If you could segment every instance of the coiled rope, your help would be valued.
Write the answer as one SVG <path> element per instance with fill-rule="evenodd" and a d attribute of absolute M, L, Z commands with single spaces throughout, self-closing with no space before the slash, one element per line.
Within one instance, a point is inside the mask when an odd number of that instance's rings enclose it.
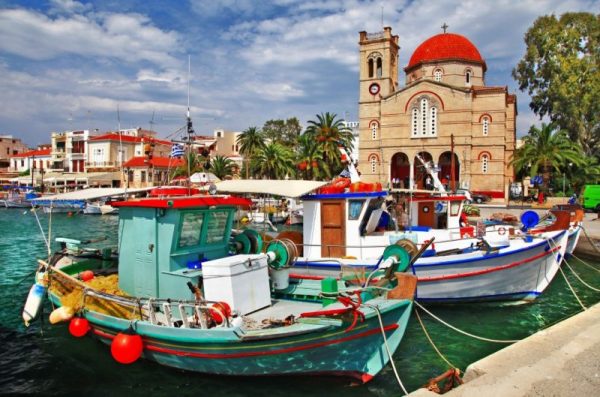
<path fill-rule="evenodd" d="M 514 343 L 520 340 L 504 340 L 494 339 L 478 336 L 459 329 L 457 327 L 453 326 L 435 315 L 429 311 L 416 301 L 415 300 L 415 305 L 417 306 L 436 320 L 457 332 L 475 339 L 488 342 L 497 343 L 504 343 L 509 344 Z"/>

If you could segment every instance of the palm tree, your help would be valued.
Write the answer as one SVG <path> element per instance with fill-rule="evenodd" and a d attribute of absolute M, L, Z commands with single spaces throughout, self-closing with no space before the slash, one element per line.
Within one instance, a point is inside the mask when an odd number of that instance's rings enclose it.
<path fill-rule="evenodd" d="M 517 172 L 527 172 L 532 177 L 541 172 L 543 179 L 543 186 L 547 187 L 551 176 L 552 172 L 561 170 L 568 166 L 569 162 L 575 165 L 580 165 L 582 161 L 583 155 L 579 146 L 570 139 L 567 132 L 563 130 L 556 131 L 556 126 L 552 123 L 548 124 L 542 123 L 541 127 L 532 126 L 529 131 L 527 136 L 523 137 L 523 146 L 516 150 L 510 162 L 514 167 Z"/>
<path fill-rule="evenodd" d="M 317 144 L 316 140 L 309 134 L 306 133 L 299 136 L 298 140 L 299 146 L 298 152 L 296 156 L 296 163 L 298 170 L 298 175 L 301 175 L 304 179 L 313 180 L 320 180 L 324 178 L 330 179 L 331 175 L 327 174 L 328 169 L 321 169 L 323 162 L 322 160 L 323 156 L 321 146 Z"/>
<path fill-rule="evenodd" d="M 256 154 L 256 165 L 261 176 L 270 179 L 283 179 L 287 176 L 294 176 L 295 170 L 294 166 L 293 155 L 290 149 L 278 143 L 269 143 L 265 148 Z"/>
<path fill-rule="evenodd" d="M 179 166 L 172 171 L 171 177 L 173 178 L 181 176 L 185 176 L 188 177 L 192 175 L 196 172 L 204 171 L 206 160 L 203 156 L 190 150 L 186 154 L 183 158 L 184 162 Z"/>
<path fill-rule="evenodd" d="M 246 164 L 246 178 L 250 177 L 249 176 L 249 172 L 250 168 L 249 163 L 252 157 L 265 147 L 265 142 L 264 137 L 261 131 L 256 127 L 248 127 L 242 134 L 238 136 L 236 142 L 239 146 L 239 151 L 244 157 Z"/>
<path fill-rule="evenodd" d="M 595 157 L 586 156 L 582 160 L 578 167 L 571 167 L 567 168 L 565 173 L 568 175 L 568 179 L 575 192 L 581 192 L 582 188 L 587 184 L 594 184 L 600 183 L 600 161 Z"/>
<path fill-rule="evenodd" d="M 309 126 L 306 131 L 306 134 L 315 139 L 322 152 L 322 160 L 323 158 L 322 170 L 329 175 L 334 175 L 342 171 L 344 167 L 341 158 L 341 154 L 338 147 L 343 147 L 347 152 L 351 152 L 353 148 L 353 137 L 350 129 L 346 127 L 341 119 L 336 119 L 337 115 L 327 112 L 324 114 L 317 115 L 317 121 L 308 121 Z"/>
<path fill-rule="evenodd" d="M 218 155 L 212 159 L 210 165 L 211 165 L 210 169 L 213 174 L 220 179 L 224 179 L 227 176 L 232 175 L 235 164 L 234 161 L 224 156 Z"/>

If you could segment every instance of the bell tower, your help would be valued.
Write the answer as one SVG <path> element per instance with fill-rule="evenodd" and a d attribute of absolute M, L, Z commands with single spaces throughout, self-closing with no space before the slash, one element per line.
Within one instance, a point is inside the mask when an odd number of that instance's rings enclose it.
<path fill-rule="evenodd" d="M 368 33 L 364 31 L 359 33 L 360 69 L 360 86 L 359 103 L 378 101 L 380 97 L 385 97 L 395 92 L 398 85 L 398 68 L 397 64 L 399 47 L 398 43 L 399 39 L 398 36 L 392 36 L 391 27 L 385 27 L 382 32 L 374 33 Z"/>

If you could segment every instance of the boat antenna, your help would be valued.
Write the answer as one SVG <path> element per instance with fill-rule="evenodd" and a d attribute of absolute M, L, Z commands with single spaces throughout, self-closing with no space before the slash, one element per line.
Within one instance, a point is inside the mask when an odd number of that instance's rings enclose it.
<path fill-rule="evenodd" d="M 187 163 L 188 169 L 188 176 L 187 181 L 188 191 L 188 195 L 191 195 L 191 166 L 190 162 L 192 153 L 191 147 L 192 141 L 192 136 L 194 133 L 190 112 L 190 86 L 191 64 L 191 58 L 188 53 L 188 72 L 187 109 L 187 141 L 188 159 Z"/>

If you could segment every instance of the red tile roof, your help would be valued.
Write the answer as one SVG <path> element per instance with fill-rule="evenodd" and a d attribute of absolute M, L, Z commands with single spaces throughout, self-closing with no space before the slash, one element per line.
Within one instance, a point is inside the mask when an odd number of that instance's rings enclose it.
<path fill-rule="evenodd" d="M 469 39 L 461 35 L 452 33 L 443 33 L 434 36 L 428 39 L 418 46 L 411 57 L 408 65 L 405 70 L 411 69 L 423 63 L 444 60 L 455 60 L 473 62 L 482 64 L 485 71 L 486 65 L 478 50 Z"/>
<path fill-rule="evenodd" d="M 174 168 L 179 166 L 183 164 L 183 160 L 178 158 L 160 157 L 153 157 L 151 160 L 147 161 L 147 158 L 142 156 L 143 157 L 134 157 L 125 163 L 124 162 L 123 167 L 131 167 L 129 168 L 138 167 L 147 167 L 151 166 L 155 168 Z"/>
<path fill-rule="evenodd" d="M 51 149 L 44 149 L 42 150 L 35 150 L 17 154 L 15 155 L 10 156 L 10 158 L 26 158 L 34 156 L 39 157 L 46 156 L 50 156 L 51 154 Z"/>
<path fill-rule="evenodd" d="M 143 141 L 146 142 L 152 142 L 165 145 L 172 145 L 171 141 L 162 140 L 147 136 L 142 136 L 144 137 L 125 135 L 120 135 L 116 133 L 110 133 L 102 135 L 91 137 L 90 136 L 89 141 L 112 141 L 130 143 L 139 143 Z"/>

